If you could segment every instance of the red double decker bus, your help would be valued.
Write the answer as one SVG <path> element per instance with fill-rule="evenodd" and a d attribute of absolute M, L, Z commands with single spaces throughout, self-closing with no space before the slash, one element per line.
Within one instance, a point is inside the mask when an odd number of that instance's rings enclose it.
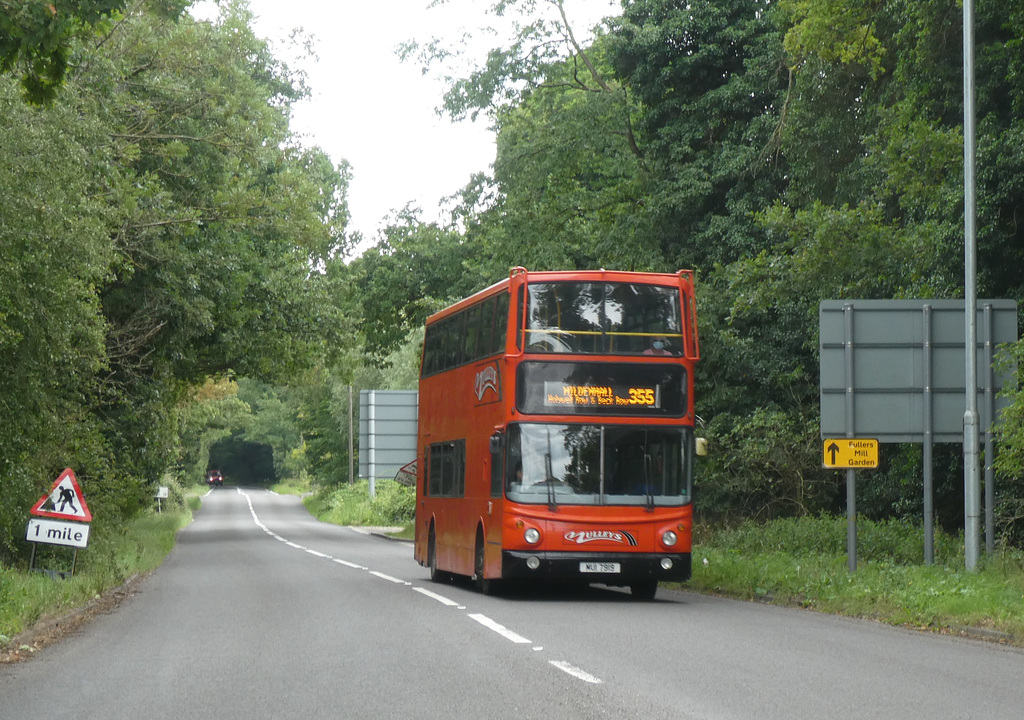
<path fill-rule="evenodd" d="M 685 581 L 691 576 L 692 491 L 695 454 L 693 372 L 699 353 L 692 271 L 671 274 L 604 271 L 534 272 L 515 267 L 508 278 L 428 318 L 419 383 L 417 508 L 414 556 L 436 582 L 456 574 L 471 577 L 485 594 L 507 579 L 541 579 L 628 586 L 636 598 L 653 599 L 660 581 Z"/>

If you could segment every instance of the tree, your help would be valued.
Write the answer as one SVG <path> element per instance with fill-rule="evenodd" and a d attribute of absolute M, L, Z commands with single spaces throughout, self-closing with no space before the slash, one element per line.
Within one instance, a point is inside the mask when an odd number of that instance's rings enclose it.
<path fill-rule="evenodd" d="M 176 24 L 147 13 L 122 24 L 76 84 L 84 107 L 102 119 L 112 132 L 103 150 L 110 165 L 101 184 L 120 214 L 113 234 L 118 261 L 100 296 L 108 328 L 107 353 L 110 362 L 101 408 L 114 445 L 135 463 L 134 473 L 149 478 L 158 474 L 173 443 L 171 408 L 185 385 L 227 372 L 279 380 L 324 354 L 342 324 L 333 298 L 331 266 L 340 263 L 345 249 L 347 167 L 335 168 L 322 152 L 295 147 L 289 140 L 287 107 L 303 95 L 304 87 L 249 29 L 250 13 L 242 6 L 227 6 L 219 24 L 195 23 L 186 17 Z M 168 427 L 166 443 L 153 443 L 154 429 Z M 138 448 L 154 449 L 139 457 Z"/>
<path fill-rule="evenodd" d="M 652 214 L 654 240 L 669 266 L 710 271 L 714 265 L 753 255 L 768 246 L 768 238 L 753 220 L 753 214 L 783 195 L 787 180 L 786 154 L 780 152 L 776 135 L 789 79 L 782 51 L 782 36 L 773 3 L 736 0 L 680 4 L 671 0 L 641 0 L 625 3 L 622 18 L 612 24 L 611 62 L 621 82 L 629 86 L 643 110 L 639 125 L 640 142 L 651 172 L 645 191 L 644 212 Z"/>
<path fill-rule="evenodd" d="M 209 464 L 211 448 L 220 441 L 239 431 L 244 431 L 253 424 L 254 420 L 251 406 L 239 397 L 239 387 L 236 382 L 225 380 L 215 381 L 211 380 L 194 389 L 179 406 L 177 416 L 178 423 L 177 434 L 181 449 L 181 455 L 178 464 L 178 475 L 185 485 L 201 482 L 205 477 Z"/>
<path fill-rule="evenodd" d="M 0 73 L 8 73 L 19 67 L 25 98 L 34 103 L 51 102 L 56 96 L 74 62 L 75 36 L 95 32 L 109 32 L 115 19 L 121 18 L 127 0 L 81 0 L 77 2 L 57 0 L 4 0 L 0 5 Z M 180 14 L 187 3 L 174 4 L 166 3 L 167 10 L 176 9 L 175 15 Z"/>
<path fill-rule="evenodd" d="M 366 353 L 380 361 L 401 345 L 409 332 L 423 325 L 428 315 L 444 306 L 444 301 L 458 299 L 490 283 L 471 271 L 475 251 L 456 230 L 420 221 L 418 210 L 407 207 L 390 220 L 380 241 L 352 263 L 345 275 L 343 304 L 356 309 Z"/>
<path fill-rule="evenodd" d="M 288 130 L 289 106 L 305 92 L 302 80 L 269 54 L 266 44 L 253 35 L 245 5 L 227 7 L 219 23 L 197 23 L 185 16 L 175 23 L 156 1 L 140 3 L 99 41 L 87 33 L 68 36 L 76 62 L 59 103 L 36 108 L 22 104 L 12 75 L 0 75 L 0 108 L 7 123 L 0 139 L 0 316 L 0 359 L 6 366 L 0 382 L 0 406 L 11 416 L 0 430 L 0 478 L 6 490 L 0 502 L 0 562 L 23 552 L 15 539 L 21 515 L 61 468 L 71 464 L 88 490 L 100 536 L 148 504 L 152 485 L 178 458 L 178 403 L 208 378 L 244 374 L 278 380 L 336 353 L 347 330 L 336 301 L 345 252 L 347 166 L 335 167 L 322 151 L 296 146 Z"/>
<path fill-rule="evenodd" d="M 610 267 L 639 270 L 663 267 L 659 248 L 650 244 L 650 230 L 643 192 L 647 177 L 644 158 L 632 129 L 636 107 L 627 88 L 613 80 L 606 56 L 607 37 L 599 35 L 590 46 L 572 58 L 556 61 L 546 67 L 543 81 L 535 89 L 522 93 L 516 105 L 496 112 L 497 150 L 493 181 L 500 200 L 468 226 L 468 234 L 505 267 L 521 265 L 536 269 Z M 581 79 L 580 56 L 585 57 L 589 75 Z"/>
<path fill-rule="evenodd" d="M 23 104 L 13 77 L 0 75 L 0 114 L 4 119 L 4 131 L 0 133 L 0 253 L 0 403 L 4 419 L 0 429 L 0 563 L 16 555 L 24 546 L 24 514 L 64 467 L 73 465 L 88 478 L 88 469 L 103 467 L 107 460 L 99 434 L 99 424 L 89 411 L 106 361 L 104 346 L 105 332 L 97 289 L 109 276 L 114 258 L 107 232 L 107 209 L 92 191 L 93 178 L 101 168 L 87 147 L 103 142 L 102 128 L 91 118 L 78 118 L 75 110 L 61 106 L 39 111 Z"/>

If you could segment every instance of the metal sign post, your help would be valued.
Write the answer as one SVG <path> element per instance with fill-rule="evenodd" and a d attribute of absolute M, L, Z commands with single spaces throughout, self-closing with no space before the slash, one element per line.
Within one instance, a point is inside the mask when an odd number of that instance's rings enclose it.
<path fill-rule="evenodd" d="M 963 0 L 964 147 L 965 295 L 965 334 L 966 360 L 965 385 L 967 389 L 963 431 L 964 480 L 965 486 L 965 562 L 967 570 L 974 571 L 978 563 L 981 514 L 979 463 L 980 457 L 977 396 L 973 390 L 977 385 L 976 330 L 977 321 L 976 272 L 976 201 L 975 188 L 976 170 L 974 60 L 974 34 L 973 30 L 974 0 Z"/>
<path fill-rule="evenodd" d="M 71 573 L 73 577 L 77 564 L 78 549 L 87 547 L 92 516 L 74 472 L 71 468 L 66 468 L 52 485 L 51 490 L 40 498 L 30 510 L 31 517 L 26 530 L 26 540 L 33 544 L 29 568 L 30 572 L 35 570 L 36 549 L 39 543 L 74 547 Z M 52 576 L 65 576 L 52 570 L 44 570 Z"/>
<path fill-rule="evenodd" d="M 978 418 L 973 435 L 985 432 L 987 465 L 991 463 L 993 425 L 1008 401 L 997 393 L 1014 374 L 1014 367 L 999 376 L 991 368 L 996 346 L 1017 341 L 1017 306 L 1013 300 L 978 300 L 976 317 L 983 334 L 980 347 L 976 337 L 973 352 L 966 350 L 964 304 L 957 300 L 827 300 L 820 303 L 820 363 L 821 438 L 876 438 L 879 442 L 923 444 L 923 503 L 925 538 L 925 563 L 933 562 L 934 523 L 932 450 L 934 442 L 964 442 L 966 454 L 970 432 L 965 433 L 965 397 L 979 399 L 984 414 Z M 994 476 L 986 467 L 986 537 L 994 533 Z M 977 378 L 972 392 L 966 382 L 966 359 L 973 358 L 988 369 Z M 969 496 L 965 502 L 965 518 L 970 515 L 972 524 L 980 521 L 980 500 L 975 506 Z M 965 561 L 970 568 L 971 559 L 965 547 Z"/>

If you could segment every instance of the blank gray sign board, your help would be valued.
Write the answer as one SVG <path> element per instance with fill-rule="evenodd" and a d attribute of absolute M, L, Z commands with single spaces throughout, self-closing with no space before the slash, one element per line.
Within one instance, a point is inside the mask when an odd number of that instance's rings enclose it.
<path fill-rule="evenodd" d="M 820 361 L 821 437 L 871 437 L 883 442 L 923 442 L 929 413 L 933 442 L 963 442 L 963 420 L 966 404 L 965 313 L 963 300 L 827 300 L 820 303 Z M 978 404 L 981 433 L 986 433 L 1007 401 L 995 395 L 1008 378 L 991 371 L 992 360 L 1000 345 L 1017 341 L 1017 310 L 1015 300 L 978 300 L 977 309 Z M 853 403 L 852 413 L 847 413 L 847 390 Z M 852 378 L 847 378 L 847 359 L 852 360 Z M 853 356 L 847 358 L 848 345 Z"/>

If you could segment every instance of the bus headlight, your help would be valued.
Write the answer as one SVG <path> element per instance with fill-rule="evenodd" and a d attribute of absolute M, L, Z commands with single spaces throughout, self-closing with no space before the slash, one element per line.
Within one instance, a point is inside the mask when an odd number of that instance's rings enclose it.
<path fill-rule="evenodd" d="M 535 528 L 528 528 L 524 533 L 524 538 L 527 543 L 532 544 L 537 544 L 540 540 L 540 532 Z"/>
<path fill-rule="evenodd" d="M 662 542 L 666 547 L 670 547 L 674 546 L 677 542 L 678 538 L 675 532 L 671 531 L 665 531 L 662 536 Z"/>

